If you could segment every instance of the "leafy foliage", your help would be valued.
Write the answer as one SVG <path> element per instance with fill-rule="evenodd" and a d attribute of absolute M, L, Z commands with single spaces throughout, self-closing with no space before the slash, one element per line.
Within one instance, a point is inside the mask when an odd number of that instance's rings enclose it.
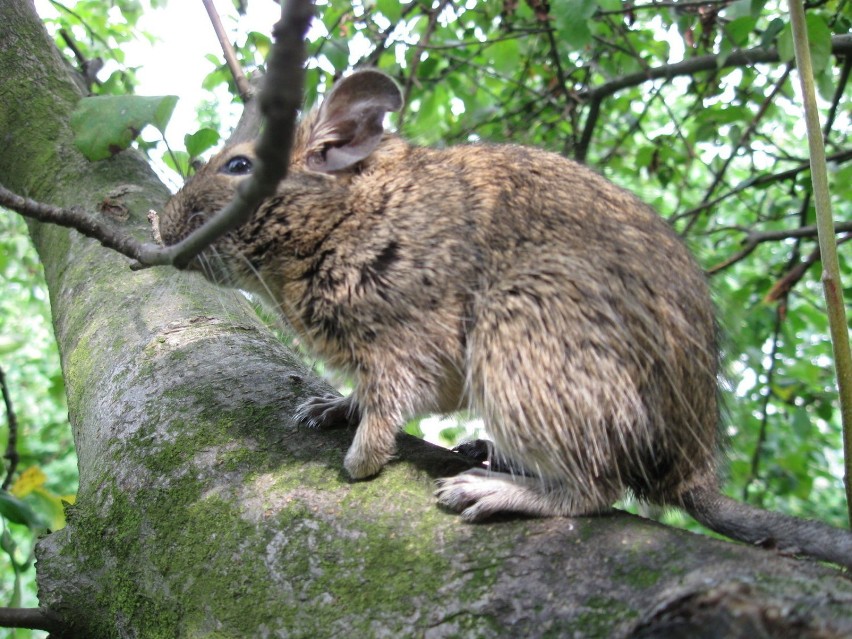
<path fill-rule="evenodd" d="M 352 66 L 374 64 L 395 76 L 403 87 L 407 108 L 395 119 L 403 134 L 417 142 L 437 145 L 504 140 L 547 148 L 584 161 L 654 206 L 686 240 L 710 275 L 724 337 L 727 415 L 723 426 L 730 436 L 728 493 L 763 506 L 844 525 L 839 414 L 828 339 L 814 235 L 792 236 L 813 224 L 806 146 L 794 78 L 789 23 L 783 2 L 761 0 L 697 3 L 623 3 L 611 0 L 538 0 L 470 1 L 328 0 L 320 5 L 309 48 L 306 101 L 312 103 Z M 849 61 L 835 56 L 836 36 L 850 33 L 852 2 L 833 0 L 812 3 L 807 20 L 823 109 L 836 220 L 852 220 L 852 155 L 848 81 Z M 141 9 L 139 2 L 104 3 L 82 0 L 49 24 L 69 58 L 80 61 L 60 37 L 60 27 L 72 33 L 85 57 L 101 56 L 113 66 L 106 78 L 93 92 L 126 94 L 134 85 L 134 70 L 122 66 L 121 44 L 141 35 L 133 27 Z M 27 403 L 61 398 L 62 384 L 55 363 L 27 367 L 26 358 L 6 365 L 29 391 L 19 410 L 40 425 L 22 442 L 31 463 L 43 467 L 56 495 L 69 493 L 70 474 L 47 465 L 44 458 L 66 459 L 71 455 L 68 435 L 55 436 L 62 404 L 30 413 Z M 47 308 L 43 293 L 33 283 L 37 268 L 16 226 L 0 253 L 4 284 L 18 291 L 0 318 L 0 354 L 49 350 L 49 340 L 13 324 L 12 306 Z M 186 152 L 174 152 L 168 162 L 182 170 L 228 132 L 215 132 L 221 122 L 210 103 L 199 114 L 202 131 L 186 135 Z M 237 42 L 237 56 L 249 70 L 260 66 L 270 43 L 268 36 L 250 31 Z M 215 70 L 205 79 L 205 88 L 234 84 L 218 54 L 210 54 Z M 777 57 L 754 65 L 736 61 L 738 51 L 777 51 Z M 850 259 L 846 233 L 839 235 L 842 274 L 849 299 Z M 410 432 L 424 432 L 421 424 L 409 424 Z"/>
<path fill-rule="evenodd" d="M 72 437 L 65 404 L 65 388 L 50 319 L 50 308 L 40 263 L 30 243 L 23 220 L 10 212 L 0 210 L 0 314 L 0 359 L 18 426 L 19 473 L 8 491 L 0 491 L 0 600 L 4 606 L 36 606 L 32 551 L 38 534 L 48 528 L 57 529 L 64 525 L 63 500 L 72 501 L 77 487 L 77 470 Z M 3 411 L 0 447 L 6 449 L 9 416 Z M 17 631 L 17 637 L 29 637 L 29 631 Z"/>

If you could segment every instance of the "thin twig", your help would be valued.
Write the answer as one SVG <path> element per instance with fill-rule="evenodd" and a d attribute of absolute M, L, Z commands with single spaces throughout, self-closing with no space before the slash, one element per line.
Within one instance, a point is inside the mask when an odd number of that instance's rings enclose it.
<path fill-rule="evenodd" d="M 820 258 L 820 252 L 818 246 L 803 260 L 799 261 L 780 278 L 775 283 L 765 295 L 763 301 L 768 304 L 784 300 L 788 297 L 790 292 L 812 266 L 818 262 Z"/>
<path fill-rule="evenodd" d="M 762 243 L 797 238 L 817 237 L 818 231 L 817 226 L 807 226 L 794 229 L 758 232 L 747 232 L 747 237 L 742 241 L 743 248 L 733 256 L 706 270 L 706 275 L 714 275 L 740 261 L 749 255 Z M 847 233 L 852 232 L 852 222 L 835 224 L 836 233 Z"/>
<path fill-rule="evenodd" d="M 373 42 L 375 48 L 366 59 L 367 65 L 372 66 L 377 65 L 380 58 L 387 49 L 390 43 L 391 36 L 403 20 L 407 18 L 412 11 L 419 6 L 418 0 L 413 0 L 402 8 L 399 21 L 389 24 L 385 30 L 379 32 L 381 43 Z"/>
<path fill-rule="evenodd" d="M 712 5 L 729 5 L 733 0 L 710 0 L 682 1 L 670 1 L 652 2 L 647 4 L 635 5 L 630 5 L 617 10 L 600 10 L 596 11 L 595 16 L 603 16 L 630 13 L 637 11 L 644 10 L 665 9 L 672 8 L 679 11 L 686 11 Z"/>
<path fill-rule="evenodd" d="M 258 97 L 260 108 L 266 120 L 266 125 L 256 145 L 256 167 L 250 178 L 241 183 L 232 201 L 202 226 L 179 243 L 163 249 L 154 244 L 142 245 L 142 258 L 135 268 L 164 264 L 171 264 L 181 269 L 218 237 L 239 226 L 254 212 L 261 201 L 274 193 L 280 181 L 286 177 L 297 114 L 302 104 L 302 88 L 304 84 L 305 36 L 314 13 L 310 0 L 290 0 L 282 6 L 282 18 L 273 28 L 274 44 L 270 53 L 263 88 Z"/>
<path fill-rule="evenodd" d="M 247 103 L 252 97 L 252 88 L 242 69 L 237 58 L 236 53 L 212 0 L 202 0 L 204 6 L 207 12 L 223 52 L 224 58 L 234 80 L 242 101 Z"/>
<path fill-rule="evenodd" d="M 762 416 L 757 440 L 753 451 L 749 473 L 743 485 L 742 494 L 743 501 L 748 501 L 748 493 L 750 485 L 760 477 L 760 463 L 764 445 L 766 441 L 768 429 L 768 404 L 773 394 L 772 387 L 778 359 L 779 342 L 783 313 L 780 305 L 775 311 L 775 320 L 773 328 L 771 351 L 769 355 L 769 364 L 766 375 L 765 391 L 763 395 L 761 408 Z"/>
<path fill-rule="evenodd" d="M 436 27 L 438 18 L 450 0 L 442 0 L 438 6 L 430 11 L 428 23 L 421 39 L 423 44 L 418 43 L 415 49 L 410 68 L 403 92 L 403 105 L 398 114 L 397 122 L 400 129 L 402 128 L 410 95 L 421 59 L 424 50 L 423 45 L 427 45 Z"/>
<path fill-rule="evenodd" d="M 85 236 L 98 240 L 103 246 L 114 250 L 132 259 L 139 260 L 144 257 L 143 246 L 132 237 L 118 232 L 112 227 L 103 223 L 96 218 L 81 211 L 62 208 L 46 204 L 22 197 L 0 186 L 0 205 L 41 222 L 51 223 L 75 229 Z"/>
<path fill-rule="evenodd" d="M 65 43 L 66 46 L 71 50 L 78 62 L 81 74 L 86 84 L 86 90 L 90 91 L 93 84 L 102 85 L 101 81 L 97 77 L 97 73 L 103 66 L 103 60 L 99 58 L 88 59 L 79 48 L 70 33 L 66 29 L 61 28 L 58 33 Z"/>
<path fill-rule="evenodd" d="M 775 98 L 786 82 L 792 69 L 791 65 L 787 65 L 786 69 L 773 88 L 769 95 L 765 97 L 757 112 L 732 148 L 728 156 L 714 176 L 713 181 L 706 191 L 702 201 L 704 203 L 710 200 L 718 187 L 722 182 L 726 173 L 736 156 L 740 148 L 745 145 L 769 108 L 774 102 Z M 687 236 L 698 219 L 698 215 L 694 215 L 689 220 L 681 234 Z"/>
<path fill-rule="evenodd" d="M 737 186 L 723 194 L 709 201 L 704 202 L 693 208 L 668 218 L 670 223 L 674 223 L 684 218 L 693 216 L 708 208 L 712 207 L 729 198 L 751 188 L 768 184 L 792 179 L 802 172 L 810 170 L 810 163 L 804 163 L 800 165 L 778 173 L 761 175 L 744 181 Z M 839 164 L 852 160 L 852 149 L 835 153 L 827 157 L 828 161 Z"/>
<path fill-rule="evenodd" d="M 19 456 L 17 450 L 17 420 L 6 381 L 4 370 L 0 366 L 0 387 L 4 401 L 9 429 L 7 448 L 4 457 L 9 460 L 9 465 L 6 476 L 2 484 L 2 489 L 7 490 L 11 484 L 12 479 L 17 467 L 19 460 Z"/>
<path fill-rule="evenodd" d="M 823 128 L 823 138 L 826 143 L 828 140 L 828 136 L 833 127 L 838 110 L 839 105 L 845 93 L 845 88 L 848 82 L 852 68 L 852 55 L 847 55 L 837 84 L 830 108 L 827 115 L 826 122 Z"/>
<path fill-rule="evenodd" d="M 89 26 L 86 20 L 80 15 L 65 5 L 55 0 L 49 0 L 50 2 L 58 11 L 63 12 L 75 18 L 94 41 L 98 41 L 103 46 L 105 50 L 109 51 L 113 48 L 107 40 Z"/>

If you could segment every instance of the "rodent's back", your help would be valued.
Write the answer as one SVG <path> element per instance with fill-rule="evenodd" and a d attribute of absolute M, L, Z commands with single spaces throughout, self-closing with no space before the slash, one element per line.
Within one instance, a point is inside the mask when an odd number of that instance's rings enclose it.
<path fill-rule="evenodd" d="M 351 190 L 387 202 L 379 225 L 394 229 L 410 258 L 406 273 L 392 281 L 392 286 L 415 304 L 424 289 L 417 278 L 422 269 L 442 273 L 443 303 L 453 306 L 455 315 L 468 317 L 467 339 L 479 328 L 516 331 L 488 349 L 519 350 L 530 331 L 537 334 L 528 344 L 532 359 L 505 360 L 505 379 L 493 383 L 516 385 L 522 379 L 559 390 L 537 400 L 541 419 L 512 418 L 511 430 L 542 429 L 528 435 L 550 443 L 569 420 L 577 387 L 611 405 L 613 417 L 603 417 L 600 433 L 591 427 L 573 437 L 602 448 L 601 457 L 621 459 L 613 482 L 644 496 L 666 501 L 700 474 L 702 482 L 714 474 L 718 427 L 715 330 L 712 306 L 703 275 L 682 243 L 656 213 L 632 195 L 582 166 L 549 152 L 509 145 L 471 145 L 439 150 L 409 146 L 398 139 L 388 139 L 351 183 Z M 549 379 L 573 367 L 571 351 L 587 348 L 581 369 L 565 388 Z M 510 457 L 524 457 L 520 441 L 504 436 L 503 447 Z M 532 463 L 540 475 L 548 472 L 540 452 L 528 447 Z M 504 309 L 515 307 L 526 323 L 507 330 L 511 321 Z M 569 472 L 589 475 L 601 458 Z M 615 386 L 629 387 L 620 400 Z M 392 169 L 402 164 L 408 169 L 401 175 Z M 553 453 L 560 459 L 572 453 L 567 450 Z M 548 334 L 561 337 L 549 343 Z"/>

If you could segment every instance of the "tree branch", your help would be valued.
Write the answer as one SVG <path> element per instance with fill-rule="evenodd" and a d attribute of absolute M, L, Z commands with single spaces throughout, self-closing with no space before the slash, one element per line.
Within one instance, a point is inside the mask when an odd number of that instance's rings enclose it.
<path fill-rule="evenodd" d="M 744 181 L 736 187 L 710 201 L 704 202 L 693 208 L 668 218 L 670 223 L 674 223 L 680 220 L 697 214 L 737 194 L 750 188 L 791 179 L 804 171 L 810 170 L 810 163 L 804 163 L 790 169 L 774 174 L 766 174 Z M 841 164 L 852 159 L 852 150 L 846 150 L 827 156 L 827 161 L 834 163 Z"/>
<path fill-rule="evenodd" d="M 747 142 L 770 105 L 774 103 L 775 98 L 786 82 L 793 67 L 788 64 L 784 72 L 775 84 L 771 92 L 764 99 L 757 112 L 731 149 L 730 153 L 714 176 L 713 181 L 706 191 L 701 203 L 709 201 L 716 190 L 723 180 L 725 174 L 736 156 L 739 149 Z M 697 220 L 699 215 L 693 215 L 683 230 L 682 235 L 687 235 Z"/>
<path fill-rule="evenodd" d="M 745 66 L 761 63 L 775 63 L 781 61 L 777 49 L 754 48 L 732 52 L 719 66 L 720 55 L 705 55 L 675 63 L 663 65 L 620 77 L 588 90 L 579 92 L 580 98 L 590 101 L 603 99 L 623 89 L 640 85 L 649 80 L 663 79 L 670 80 L 675 77 L 690 75 L 705 71 L 713 71 L 722 68 Z M 852 55 L 852 35 L 832 36 L 832 54 Z"/>
<path fill-rule="evenodd" d="M 64 627 L 56 618 L 55 616 L 43 609 L 37 608 L 0 608 L 0 627 L 17 628 L 22 628 L 47 631 L 48 632 L 60 632 Z"/>
<path fill-rule="evenodd" d="M 143 245 L 130 236 L 120 232 L 85 212 L 53 206 L 22 197 L 12 192 L 0 185 L 0 205 L 32 219 L 42 222 L 50 223 L 74 229 L 86 236 L 97 240 L 105 247 L 114 250 L 131 259 L 140 260 L 144 257 Z"/>
<path fill-rule="evenodd" d="M 424 48 L 429 42 L 437 24 L 438 18 L 450 0 L 441 0 L 437 7 L 428 11 L 429 17 L 427 25 L 423 35 L 420 39 L 416 46 L 403 92 L 403 106 L 398 113 L 397 123 L 400 128 L 402 128 L 416 74 L 420 63 Z"/>
<path fill-rule="evenodd" d="M 761 407 L 761 420 L 757 438 L 752 455 L 749 473 L 743 484 L 742 493 L 742 501 L 749 502 L 749 489 L 752 483 L 760 477 L 760 463 L 767 436 L 769 423 L 769 415 L 768 406 L 773 394 L 772 386 L 778 363 L 778 355 L 780 335 L 783 316 L 781 308 L 775 308 L 775 316 L 772 335 L 772 344 L 765 375 L 766 379 Z"/>
<path fill-rule="evenodd" d="M 706 275 L 711 276 L 729 267 L 745 258 L 761 244 L 767 242 L 796 238 L 817 237 L 819 232 L 815 225 L 793 229 L 757 232 L 742 230 L 748 234 L 742 243 L 744 248 L 733 256 L 718 264 L 706 270 Z M 836 233 L 847 233 L 852 232 L 852 222 L 836 223 L 835 228 Z"/>
<path fill-rule="evenodd" d="M 673 8 L 678 11 L 687 11 L 700 8 L 705 6 L 718 5 L 724 6 L 730 4 L 733 0 L 715 0 L 675 1 L 667 0 L 669 1 L 652 2 L 648 4 L 634 5 L 629 5 L 617 10 L 597 10 L 595 16 L 602 16 L 631 13 L 636 11 Z"/>
<path fill-rule="evenodd" d="M 222 49 L 225 60 L 234 80 L 242 101 L 245 103 L 251 100 L 253 94 L 253 90 L 238 61 L 232 44 L 227 36 L 224 26 L 212 0 L 202 0 L 204 6 L 207 12 Z"/>

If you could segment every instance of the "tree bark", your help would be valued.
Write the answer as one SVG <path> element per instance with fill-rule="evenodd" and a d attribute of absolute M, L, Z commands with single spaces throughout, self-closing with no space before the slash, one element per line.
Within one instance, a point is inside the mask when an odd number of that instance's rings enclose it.
<path fill-rule="evenodd" d="M 126 260 L 72 231 L 33 223 L 32 236 L 45 266 L 80 468 L 80 491 L 65 528 L 40 540 L 37 565 L 41 605 L 65 623 L 64 637 L 453 637 L 836 637 L 852 635 L 852 582 L 832 568 L 678 530 L 624 514 L 592 518 L 531 520 L 514 518 L 482 525 L 466 525 L 433 504 L 432 479 L 468 467 L 462 458 L 408 436 L 399 436 L 399 457 L 372 481 L 350 483 L 341 468 L 352 432 L 306 430 L 293 424 L 293 409 L 304 397 L 329 390 L 266 328 L 240 294 L 215 289 L 198 277 L 163 268 L 131 273 Z M 0 183 L 39 200 L 96 211 L 104 197 L 121 191 L 130 218 L 116 223 L 141 238 L 147 231 L 146 210 L 161 207 L 168 193 L 134 152 L 90 165 L 74 150 L 67 117 L 80 96 L 28 0 L 0 2 L 0 132 L 5 146 L 0 158 Z"/>

